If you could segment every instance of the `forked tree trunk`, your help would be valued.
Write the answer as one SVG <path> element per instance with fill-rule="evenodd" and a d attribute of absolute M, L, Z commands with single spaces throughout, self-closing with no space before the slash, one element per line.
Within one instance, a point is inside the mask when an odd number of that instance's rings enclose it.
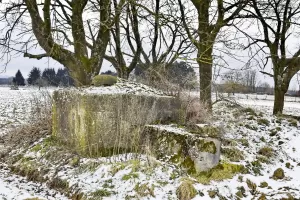
<path fill-rule="evenodd" d="M 275 114 L 273 115 L 282 114 L 284 106 L 284 97 L 287 90 L 284 89 L 275 85 L 275 97 L 274 101 L 273 114 Z"/>

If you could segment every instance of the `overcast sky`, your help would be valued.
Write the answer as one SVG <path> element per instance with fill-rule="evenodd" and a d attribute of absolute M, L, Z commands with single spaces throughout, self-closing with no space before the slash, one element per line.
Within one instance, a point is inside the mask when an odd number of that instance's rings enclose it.
<path fill-rule="evenodd" d="M 30 70 L 34 67 L 38 67 L 42 70 L 49 67 L 57 69 L 59 68 L 63 68 L 63 66 L 57 62 L 50 58 L 44 58 L 40 60 L 25 58 L 21 55 L 13 57 L 5 68 L 5 61 L 0 61 L 0 77 L 6 77 L 15 75 L 18 69 L 20 69 L 24 77 L 27 78 Z M 245 56 L 241 58 L 242 62 L 239 62 L 232 58 L 225 55 L 223 60 L 226 60 L 227 64 L 225 67 L 232 69 L 239 69 L 248 61 L 249 57 L 246 51 L 237 51 L 237 54 Z M 258 73 L 258 83 L 267 82 L 273 87 L 273 78 Z M 299 38 L 292 38 L 287 45 L 293 50 L 294 53 L 295 47 L 299 49 Z M 109 62 L 105 61 L 102 67 L 101 72 L 109 70 L 115 71 L 111 66 Z M 299 89 L 298 83 L 297 81 L 297 77 L 294 77 L 290 85 L 290 89 Z M 247 27 L 247 33 L 252 32 L 254 33 L 258 31 L 255 25 L 250 23 L 251 27 Z M 225 40 L 231 37 L 236 37 L 236 35 L 229 32 L 228 31 L 224 39 Z M 35 51 L 33 50 L 29 53 L 36 54 L 42 53 L 39 49 Z M 265 71 L 271 72 L 271 63 L 270 63 Z M 258 71 L 261 70 L 258 66 L 253 66 L 252 70 L 253 69 Z M 141 31 L 147 31 L 147 28 L 143 27 Z M 195 71 L 198 72 L 198 68 L 195 68 Z M 227 69 L 223 69 L 223 72 L 226 72 Z M 197 67 L 196 63 L 193 67 Z M 191 57 L 197 57 L 192 55 Z M 217 54 L 217 51 L 214 52 Z M 146 49 L 148 48 L 144 47 Z M 245 26 L 247 25 L 242 25 Z"/>

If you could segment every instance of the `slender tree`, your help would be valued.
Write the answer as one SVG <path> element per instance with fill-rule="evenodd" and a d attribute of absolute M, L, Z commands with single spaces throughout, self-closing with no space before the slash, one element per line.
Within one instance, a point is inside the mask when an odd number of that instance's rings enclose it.
<path fill-rule="evenodd" d="M 211 92 L 212 73 L 213 61 L 213 48 L 217 37 L 223 27 L 232 25 L 230 24 L 240 12 L 247 4 L 248 0 L 236 0 L 232 1 L 218 0 L 190 0 L 183 4 L 182 0 L 178 0 L 179 5 L 183 23 L 189 38 L 196 48 L 197 50 L 197 58 L 196 60 L 199 66 L 200 82 L 200 98 L 202 102 L 206 104 L 210 108 L 212 107 Z M 198 26 L 197 31 L 187 23 L 185 19 L 187 15 L 185 9 L 191 4 L 188 2 L 191 2 L 194 9 L 196 9 L 198 17 L 197 26 Z"/>
<path fill-rule="evenodd" d="M 266 55 L 266 60 L 263 64 L 267 65 L 269 58 L 272 63 L 272 73 L 264 72 L 264 66 L 261 72 L 273 78 L 274 82 L 275 102 L 274 100 L 273 114 L 277 114 L 282 113 L 284 106 L 284 95 L 288 90 L 291 79 L 300 69 L 300 48 L 293 52 L 288 47 L 287 41 L 296 37 L 298 33 L 295 30 L 299 28 L 300 10 L 300 6 L 299 1 L 293 0 L 251 0 L 250 6 L 245 9 L 248 13 L 241 17 L 258 20 L 258 32 L 252 35 L 243 30 L 239 30 L 242 32 L 248 37 L 250 41 L 246 48 L 248 48 L 254 45 L 258 45 L 260 50 Z"/>

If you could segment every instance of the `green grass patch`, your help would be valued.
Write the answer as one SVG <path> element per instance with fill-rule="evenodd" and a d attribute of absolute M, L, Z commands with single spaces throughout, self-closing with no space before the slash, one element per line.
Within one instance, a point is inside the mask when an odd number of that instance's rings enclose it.
<path fill-rule="evenodd" d="M 199 183 L 205 184 L 209 184 L 212 180 L 216 181 L 220 181 L 225 179 L 229 179 L 233 177 L 235 175 L 241 173 L 246 173 L 248 172 L 246 168 L 242 165 L 240 165 L 229 163 L 222 163 L 209 170 L 204 172 L 200 172 L 200 173 L 196 175 L 196 179 L 200 182 Z"/>
<path fill-rule="evenodd" d="M 124 175 L 122 178 L 122 180 L 127 181 L 127 180 L 139 178 L 139 174 L 137 173 L 131 173 Z"/>
<path fill-rule="evenodd" d="M 234 162 L 238 162 L 242 160 L 244 160 L 244 155 L 242 151 L 237 148 L 233 147 L 229 147 L 231 148 L 222 148 L 221 151 L 222 154 L 231 161 Z"/>
<path fill-rule="evenodd" d="M 258 124 L 261 125 L 269 126 L 270 125 L 270 121 L 267 119 L 261 118 L 257 120 Z"/>

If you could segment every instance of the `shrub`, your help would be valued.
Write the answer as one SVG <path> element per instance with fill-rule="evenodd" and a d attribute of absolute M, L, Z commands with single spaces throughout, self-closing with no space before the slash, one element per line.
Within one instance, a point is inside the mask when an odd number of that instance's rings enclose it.
<path fill-rule="evenodd" d="M 282 168 L 279 168 L 275 170 L 272 177 L 274 180 L 283 179 L 285 176 L 284 172 Z"/>
<path fill-rule="evenodd" d="M 102 86 L 109 86 L 113 85 L 117 83 L 117 77 L 110 75 L 98 75 L 94 77 L 92 81 L 92 85 L 93 85 L 97 87 Z"/>
<path fill-rule="evenodd" d="M 230 161 L 235 162 L 239 162 L 240 160 L 244 160 L 244 156 L 243 152 L 238 149 L 234 147 L 230 148 L 222 148 L 221 151 Z"/>
<path fill-rule="evenodd" d="M 260 118 L 261 119 L 257 119 L 259 120 L 257 121 L 259 125 L 264 125 L 269 126 L 270 123 L 268 119 Z"/>
<path fill-rule="evenodd" d="M 270 147 L 262 147 L 258 152 L 259 154 L 267 157 L 272 157 L 273 155 L 273 149 Z"/>
<path fill-rule="evenodd" d="M 256 112 L 251 108 L 248 107 L 248 108 L 243 109 L 242 112 L 246 113 L 253 116 L 257 116 Z"/>
<path fill-rule="evenodd" d="M 269 186 L 267 182 L 261 182 L 259 187 L 263 188 L 267 188 Z"/>
<path fill-rule="evenodd" d="M 181 104 L 180 117 L 180 123 L 186 125 L 192 125 L 196 124 L 207 123 L 211 121 L 211 116 L 209 111 L 205 105 L 201 103 L 200 99 L 191 95 L 187 93 L 181 92 L 183 93 L 180 93 L 178 98 L 179 98 Z"/>

